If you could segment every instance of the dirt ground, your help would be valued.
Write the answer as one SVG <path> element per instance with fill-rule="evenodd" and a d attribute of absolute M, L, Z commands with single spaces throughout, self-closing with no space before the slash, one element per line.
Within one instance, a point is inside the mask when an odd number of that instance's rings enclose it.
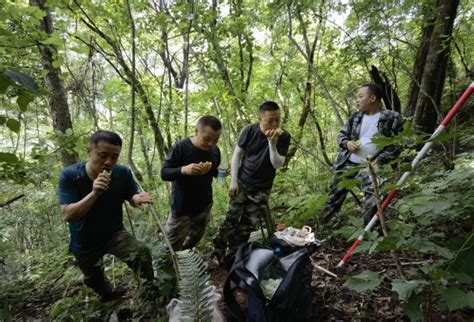
<path fill-rule="evenodd" d="M 360 253 L 354 254 L 342 269 L 335 268 L 350 245 L 342 239 L 334 239 L 323 245 L 313 254 L 311 259 L 313 263 L 338 274 L 337 279 L 319 271 L 314 268 L 312 281 L 313 297 L 313 311 L 310 321 L 409 321 L 402 308 L 397 293 L 391 290 L 391 280 L 400 278 L 395 263 L 389 253 L 374 253 L 369 255 Z M 372 292 L 359 293 L 343 286 L 345 281 L 342 277 L 346 275 L 356 275 L 366 270 L 377 272 L 384 278 L 380 286 Z M 221 294 L 227 271 L 221 267 L 211 272 L 211 280 Z M 400 254 L 400 261 L 406 269 L 419 265 L 425 259 L 410 257 L 405 254 Z M 465 321 L 470 318 L 462 313 L 458 316 L 449 316 L 438 315 L 435 321 Z M 235 294 L 239 303 L 245 302 L 242 294 Z M 222 300 L 220 309 L 224 309 L 224 301 Z"/>

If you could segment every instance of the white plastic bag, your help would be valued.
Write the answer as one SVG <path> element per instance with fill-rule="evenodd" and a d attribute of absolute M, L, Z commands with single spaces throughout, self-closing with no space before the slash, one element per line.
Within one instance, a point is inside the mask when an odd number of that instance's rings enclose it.
<path fill-rule="evenodd" d="M 289 227 L 286 228 L 282 231 L 278 231 L 273 234 L 278 238 L 284 240 L 291 245 L 298 246 L 303 246 L 310 243 L 314 242 L 315 240 L 314 234 L 310 226 L 304 226 L 300 229 Z"/>

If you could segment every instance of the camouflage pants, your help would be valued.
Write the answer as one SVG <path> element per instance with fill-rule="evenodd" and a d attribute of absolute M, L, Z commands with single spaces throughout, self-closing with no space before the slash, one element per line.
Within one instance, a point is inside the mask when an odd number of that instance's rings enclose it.
<path fill-rule="evenodd" d="M 213 241 L 214 243 L 214 253 L 220 261 L 225 258 L 230 259 L 235 253 L 240 245 L 248 241 L 251 232 L 255 230 L 257 222 L 264 222 L 265 215 L 268 210 L 268 202 L 270 190 L 259 191 L 255 192 L 248 191 L 246 187 L 239 183 L 239 191 L 237 196 L 230 199 L 229 205 L 224 222 L 220 226 L 217 234 Z"/>
<path fill-rule="evenodd" d="M 106 244 L 104 248 L 100 250 L 85 254 L 74 254 L 77 265 L 84 275 L 84 283 L 101 296 L 105 296 L 112 293 L 112 286 L 105 275 L 102 259 L 105 254 L 111 254 L 117 257 L 123 261 L 139 276 L 149 281 L 154 280 L 154 273 L 152 265 L 152 260 L 149 249 L 143 243 L 139 241 L 125 230 L 120 230 L 113 235 L 110 241 Z"/>
<path fill-rule="evenodd" d="M 182 214 L 178 215 L 170 213 L 164 229 L 170 239 L 172 246 L 175 251 L 180 250 L 189 249 L 195 246 L 202 238 L 206 228 L 210 220 L 212 204 L 211 204 L 198 214 Z"/>
<path fill-rule="evenodd" d="M 363 218 L 366 225 L 372 217 L 376 204 L 376 198 L 375 198 L 373 185 L 367 168 L 363 168 L 358 171 L 355 167 L 359 165 L 348 161 L 342 167 L 336 171 L 330 187 L 330 191 L 327 198 L 326 203 L 322 211 L 322 222 L 326 224 L 331 221 L 331 220 L 340 209 L 345 200 L 347 194 L 349 190 L 339 185 L 341 181 L 349 179 L 356 179 L 361 181 L 358 185 L 360 190 L 364 192 L 364 198 L 362 205 L 361 215 Z M 379 186 L 381 186 L 385 180 L 379 177 Z"/>

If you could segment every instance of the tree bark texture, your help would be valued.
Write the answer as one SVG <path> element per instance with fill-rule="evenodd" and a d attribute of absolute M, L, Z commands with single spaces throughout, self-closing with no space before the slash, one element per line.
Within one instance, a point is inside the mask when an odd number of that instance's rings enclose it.
<path fill-rule="evenodd" d="M 407 115 L 413 117 L 412 122 L 415 127 L 427 133 L 433 132 L 441 112 L 440 106 L 446 74 L 447 65 L 450 51 L 450 45 L 454 21 L 459 3 L 459 0 L 437 0 L 433 8 L 426 9 L 426 13 L 428 24 L 423 30 L 423 37 L 417 55 L 415 63 L 414 79 L 412 81 L 409 103 L 407 110 Z M 435 16 L 430 19 L 430 13 Z"/>
<path fill-rule="evenodd" d="M 46 72 L 45 81 L 46 86 L 49 92 L 48 97 L 48 102 L 53 118 L 53 125 L 54 129 L 65 135 L 68 129 L 73 130 L 67 98 L 67 94 L 61 76 L 61 69 L 52 65 L 57 55 L 57 50 L 54 45 L 48 45 L 38 44 L 39 49 L 42 59 L 42 63 Z M 45 0 L 30 0 L 30 5 L 37 6 L 46 13 L 41 22 L 40 29 L 48 34 L 52 34 L 54 30 L 51 11 L 45 5 Z M 67 145 L 60 149 L 61 160 L 64 167 L 74 164 L 78 162 L 78 155 L 74 148 L 72 141 L 71 145 Z"/>
<path fill-rule="evenodd" d="M 401 103 L 399 98 L 396 92 L 390 83 L 385 73 L 380 74 L 379 70 L 372 64 L 370 73 L 373 81 L 377 84 L 381 86 L 383 91 L 383 95 L 382 99 L 386 108 L 390 110 L 393 110 L 400 113 L 401 111 Z"/>

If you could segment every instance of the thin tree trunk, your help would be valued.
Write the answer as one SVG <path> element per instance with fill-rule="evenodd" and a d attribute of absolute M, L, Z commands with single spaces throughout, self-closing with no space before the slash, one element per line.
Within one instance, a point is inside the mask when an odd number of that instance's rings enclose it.
<path fill-rule="evenodd" d="M 45 45 L 37 43 L 42 57 L 42 63 L 46 71 L 45 82 L 47 88 L 49 92 L 48 101 L 51 111 L 53 119 L 53 128 L 65 136 L 68 130 L 72 131 L 73 129 L 67 98 L 67 94 L 62 80 L 60 76 L 61 72 L 60 68 L 52 65 L 54 57 L 57 53 L 57 49 L 52 45 Z M 30 5 L 38 7 L 46 13 L 40 24 L 40 29 L 49 34 L 54 33 L 53 22 L 51 12 L 45 5 L 45 0 L 30 0 Z M 71 165 L 78 162 L 78 155 L 74 148 L 74 144 L 72 141 L 71 144 L 60 150 L 61 160 L 64 167 Z"/>
<path fill-rule="evenodd" d="M 189 62 L 190 40 L 190 34 L 194 17 L 194 0 L 188 1 L 188 5 L 190 6 L 190 12 L 191 18 L 189 21 L 185 39 L 185 47 L 183 50 L 184 56 L 183 69 L 183 73 L 186 77 L 185 84 L 185 109 L 184 136 L 187 137 L 188 135 L 188 124 L 189 108 L 188 104 L 189 92 Z"/>
<path fill-rule="evenodd" d="M 83 15 L 80 19 L 86 26 L 107 42 L 112 49 L 117 60 L 124 72 L 126 77 L 124 77 L 129 83 L 133 83 L 145 109 L 151 127 L 153 131 L 155 141 L 158 151 L 160 159 L 164 160 L 167 151 L 161 131 L 155 116 L 154 111 L 148 96 L 140 81 L 133 73 L 131 69 L 125 60 L 119 46 L 119 44 L 107 35 L 95 25 L 94 21 L 88 16 L 77 0 L 74 0 L 75 5 L 79 8 Z M 118 71 L 117 66 L 113 68 Z M 104 54 L 105 58 L 107 56 L 101 51 Z M 113 64 L 109 60 L 109 63 Z"/>
<path fill-rule="evenodd" d="M 245 113 L 242 108 L 242 106 L 245 106 L 245 100 L 242 98 L 239 99 L 234 88 L 230 79 L 229 73 L 224 60 L 221 48 L 220 48 L 218 40 L 216 36 L 217 34 L 216 26 L 218 21 L 214 18 L 211 24 L 211 32 L 209 35 L 209 39 L 211 46 L 215 53 L 213 56 L 214 57 L 214 61 L 217 66 L 223 80 L 226 88 L 232 98 L 233 103 L 241 119 L 242 120 L 247 123 L 250 123 L 250 119 Z M 216 16 L 217 14 L 217 0 L 212 0 L 212 8 Z"/>
<path fill-rule="evenodd" d="M 332 165 L 332 163 L 327 154 L 326 150 L 326 146 L 324 138 L 322 129 L 313 111 L 310 111 L 310 113 L 312 117 L 314 122 L 317 129 L 319 144 L 320 144 L 321 152 L 323 156 L 324 160 L 329 167 L 333 166 Z"/>
<path fill-rule="evenodd" d="M 304 95 L 303 100 L 303 104 L 301 114 L 298 123 L 298 129 L 295 135 L 294 134 L 294 139 L 296 142 L 300 142 L 304 132 L 304 127 L 309 114 L 311 109 L 311 99 L 313 87 L 314 69 L 312 68 L 314 60 L 314 56 L 319 33 L 319 29 L 318 29 L 313 41 L 311 43 L 308 37 L 308 33 L 306 28 L 299 7 L 296 10 L 296 15 L 301 27 L 304 40 L 305 50 L 305 56 L 307 60 L 307 76 Z M 297 149 L 297 145 L 292 145 L 288 151 L 286 159 L 286 164 L 296 153 Z M 288 12 L 289 18 L 291 21 L 291 12 Z M 321 27 L 321 21 L 320 19 L 318 26 Z M 288 5 L 288 11 L 290 8 Z"/>
<path fill-rule="evenodd" d="M 135 41 L 135 34 L 136 30 L 134 21 L 129 1 L 125 0 L 125 2 L 127 9 L 128 17 L 130 21 L 131 34 L 132 46 L 132 53 L 131 62 L 132 66 L 131 91 L 131 104 L 130 127 L 130 133 L 128 154 L 127 155 L 128 163 L 134 173 L 136 177 L 139 181 L 143 181 L 143 177 L 137 166 L 135 164 L 133 160 L 133 148 L 135 133 L 136 109 L 136 101 L 135 96 L 136 88 L 135 90 L 136 70 L 136 61 L 135 48 L 136 50 Z"/>
<path fill-rule="evenodd" d="M 306 60 L 310 67 L 314 75 L 321 86 L 333 109 L 335 113 L 337 119 L 340 125 L 344 125 L 344 121 L 342 119 L 340 115 L 338 106 L 336 102 L 330 93 L 328 89 L 315 66 L 308 56 L 293 36 L 293 31 L 291 13 L 291 1 L 287 3 L 287 10 L 289 26 L 288 36 L 291 41 L 300 52 Z"/>
<path fill-rule="evenodd" d="M 298 123 L 298 129 L 295 135 L 294 134 L 294 139 L 296 142 L 300 142 L 304 132 L 304 127 L 310 111 L 311 107 L 311 96 L 313 85 L 313 77 L 310 66 L 308 66 L 307 74 L 307 78 L 304 95 L 302 109 Z M 291 158 L 296 154 L 297 149 L 296 145 L 291 145 L 286 157 L 287 164 Z"/>
<path fill-rule="evenodd" d="M 283 95 L 281 91 L 281 87 L 283 79 L 284 71 L 283 72 L 283 67 L 281 64 L 281 70 L 278 76 L 275 77 L 275 91 L 281 103 L 281 105 L 283 112 L 282 124 L 283 126 L 288 123 L 289 116 L 290 110 L 289 112 L 289 107 L 287 101 Z"/>

